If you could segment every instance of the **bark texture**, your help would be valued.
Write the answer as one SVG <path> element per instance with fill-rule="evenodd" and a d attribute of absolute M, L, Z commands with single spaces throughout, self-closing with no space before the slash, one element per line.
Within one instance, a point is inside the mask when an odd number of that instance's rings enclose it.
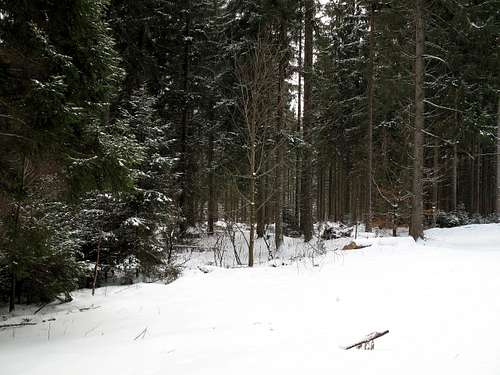
<path fill-rule="evenodd" d="M 369 73 L 368 82 L 368 132 L 367 141 L 368 145 L 367 186 L 367 212 L 365 226 L 367 232 L 371 232 L 372 228 L 373 213 L 372 190 L 373 162 L 373 114 L 374 84 L 374 6 L 373 1 L 370 4 L 370 12 L 369 21 L 370 25 L 369 44 L 369 60 L 368 75 Z"/>
<path fill-rule="evenodd" d="M 414 160 L 413 191 L 412 210 L 410 230 L 410 235 L 416 240 L 423 237 L 423 169 L 424 157 L 423 140 L 424 118 L 424 68 L 424 45 L 425 41 L 424 30 L 423 7 L 423 0 L 415 0 L 415 16 L 416 32 L 415 36 L 416 46 L 415 71 L 415 112 L 414 135 Z"/>
<path fill-rule="evenodd" d="M 498 217 L 500 218 L 500 94 L 498 98 L 497 128 L 496 157 L 496 212 Z"/>
<path fill-rule="evenodd" d="M 314 7 L 314 0 L 305 0 L 305 20 L 304 63 L 304 109 L 303 124 L 304 140 L 306 144 L 306 148 L 304 151 L 304 155 L 302 177 L 302 213 L 301 215 L 302 229 L 306 243 L 312 239 L 313 229 L 312 206 L 312 157 L 310 147 L 312 143 L 312 80 L 313 58 L 313 29 Z"/>

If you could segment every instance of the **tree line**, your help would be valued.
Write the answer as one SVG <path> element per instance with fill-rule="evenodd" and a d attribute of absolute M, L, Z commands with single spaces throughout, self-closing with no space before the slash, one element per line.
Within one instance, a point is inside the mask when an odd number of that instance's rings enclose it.
<path fill-rule="evenodd" d="M 34 1 L 0 0 L 0 252 L 0 300 L 16 303 L 47 301 L 81 287 L 119 272 L 129 276 L 176 277 L 175 246 L 184 242 L 195 226 L 212 236 L 218 220 L 249 224 L 249 266 L 253 265 L 253 244 L 273 227 L 274 249 L 279 251 L 285 235 L 313 239 L 315 221 L 363 222 L 369 232 L 374 226 L 409 226 L 412 237 L 422 238 L 424 227 L 433 225 L 448 213 L 470 217 L 478 222 L 495 221 L 500 213 L 500 141 L 499 50 L 500 12 L 495 1 L 359 0 L 319 3 L 313 0 L 90 0 Z"/>

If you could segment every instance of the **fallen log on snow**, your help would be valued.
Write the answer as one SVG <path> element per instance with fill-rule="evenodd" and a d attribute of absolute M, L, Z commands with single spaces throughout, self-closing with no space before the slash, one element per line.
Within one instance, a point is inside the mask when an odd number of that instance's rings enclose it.
<path fill-rule="evenodd" d="M 8 328 L 12 328 L 26 326 L 30 326 L 38 324 L 34 322 L 23 322 L 21 323 L 16 323 L 0 325 L 0 329 Z"/>
<path fill-rule="evenodd" d="M 342 250 L 354 250 L 366 248 L 371 246 L 371 244 L 367 245 L 360 245 L 355 242 L 356 241 L 351 241 L 350 243 L 344 246 Z"/>
<path fill-rule="evenodd" d="M 205 274 L 212 272 L 212 270 L 206 267 L 202 266 L 198 266 L 197 268 L 202 272 Z"/>
<path fill-rule="evenodd" d="M 373 350 L 374 348 L 374 340 L 383 336 L 390 332 L 388 331 L 390 330 L 386 330 L 382 332 L 374 332 L 368 335 L 362 340 L 355 343 L 344 348 L 346 351 L 355 347 L 359 349 L 363 348 L 369 350 Z"/>

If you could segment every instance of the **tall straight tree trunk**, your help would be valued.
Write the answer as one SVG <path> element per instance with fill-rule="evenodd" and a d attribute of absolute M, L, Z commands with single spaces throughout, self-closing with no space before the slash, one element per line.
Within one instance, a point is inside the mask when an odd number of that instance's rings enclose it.
<path fill-rule="evenodd" d="M 335 202 L 335 194 L 334 196 L 335 188 L 334 174 L 332 161 L 331 163 L 330 161 L 329 168 L 329 172 L 328 179 L 329 183 L 328 187 L 328 192 L 329 196 L 328 201 L 329 201 L 328 208 L 328 219 L 331 220 L 334 218 Z"/>
<path fill-rule="evenodd" d="M 360 183 L 358 178 L 357 177 L 356 173 L 352 172 L 349 175 L 349 191 L 350 199 L 349 197 L 350 203 L 350 213 L 352 222 L 354 223 L 355 221 L 354 217 L 355 217 L 355 213 L 357 202 L 356 202 L 358 198 L 357 191 L 358 183 Z M 359 218 L 357 217 L 356 217 L 357 220 Z M 352 165 L 351 168 L 353 168 Z"/>
<path fill-rule="evenodd" d="M 385 126 L 381 128 L 382 136 L 381 152 L 382 160 L 382 167 L 385 175 L 389 174 L 388 173 L 388 156 L 387 152 L 388 148 L 388 141 L 387 130 Z"/>
<path fill-rule="evenodd" d="M 342 167 L 342 162 L 337 156 L 336 161 L 336 167 L 335 171 L 336 175 L 336 202 L 335 221 L 341 221 L 342 219 L 342 196 L 343 198 L 342 189 L 343 174 Z"/>
<path fill-rule="evenodd" d="M 304 140 L 306 144 L 306 148 L 304 152 L 302 187 L 302 228 L 304 235 L 305 242 L 312 240 L 313 230 L 312 203 L 312 153 L 310 148 L 312 147 L 312 80 L 313 58 L 313 32 L 314 10 L 314 0 L 305 0 L 305 34 L 304 57 L 304 113 L 303 124 Z"/>
<path fill-rule="evenodd" d="M 454 212 L 457 208 L 458 200 L 458 166 L 459 162 L 458 155 L 458 142 L 455 138 L 453 146 L 452 173 L 452 181 L 451 188 L 452 186 L 451 197 L 451 207 Z M 457 90 L 455 97 L 455 127 L 457 130 L 460 129 L 460 119 L 458 109 L 459 94 Z"/>
<path fill-rule="evenodd" d="M 11 286 L 9 302 L 9 312 L 15 311 L 16 288 L 17 282 L 17 263 L 14 259 L 11 263 Z M 14 221 L 14 231 L 12 239 L 13 246 L 17 240 L 18 230 L 20 215 L 21 204 L 19 201 L 16 206 L 16 209 Z M 22 170 L 24 171 L 24 166 Z M 25 164 L 23 161 L 23 165 Z"/>
<path fill-rule="evenodd" d="M 369 64 L 368 75 L 369 73 L 368 82 L 368 135 L 367 139 L 368 145 L 368 150 L 367 181 L 367 212 L 365 224 L 365 228 L 366 232 L 371 232 L 372 230 L 373 211 L 372 194 L 373 162 L 373 118 L 374 82 L 374 29 L 375 25 L 374 18 L 374 3 L 370 2 L 370 7 L 369 24 L 370 22 L 369 45 Z"/>
<path fill-rule="evenodd" d="M 316 211 L 315 216 L 317 221 L 322 221 L 321 217 L 322 213 L 321 211 L 322 201 L 322 172 L 321 174 L 322 163 L 318 161 L 316 164 L 317 164 L 316 171 Z M 313 215 L 314 217 L 314 212 Z"/>
<path fill-rule="evenodd" d="M 214 232 L 214 223 L 216 219 L 217 213 L 217 203 L 215 183 L 214 158 L 214 138 L 213 131 L 212 129 L 209 138 L 208 162 L 209 176 L 209 182 L 208 211 L 208 234 L 213 236 Z"/>
<path fill-rule="evenodd" d="M 500 94 L 498 98 L 497 119 L 497 129 L 496 150 L 496 214 L 500 220 Z"/>
<path fill-rule="evenodd" d="M 192 157 L 188 145 L 189 122 L 191 106 L 187 98 L 187 93 L 189 89 L 191 38 L 190 40 L 191 28 L 190 0 L 187 0 L 186 10 L 187 8 L 184 35 L 185 39 L 183 67 L 183 83 L 182 87 L 185 97 L 185 101 L 181 121 L 181 171 L 182 175 L 181 192 L 179 200 L 179 205 L 185 219 L 181 224 L 181 230 L 184 232 L 189 225 L 194 225 L 194 204 L 192 195 L 193 173 L 192 166 L 190 161 Z"/>
<path fill-rule="evenodd" d="M 283 242 L 283 205 L 284 165 L 285 150 L 284 149 L 285 145 L 282 139 L 282 133 L 285 127 L 285 107 L 286 85 L 287 51 L 287 28 L 285 16 L 282 14 L 280 21 L 280 33 L 279 37 L 280 41 L 278 89 L 278 105 L 276 137 L 277 146 L 276 155 L 276 170 L 275 193 L 275 244 L 276 250 L 278 252 Z"/>
<path fill-rule="evenodd" d="M 299 31 L 299 38 L 298 45 L 299 43 L 298 58 L 298 91 L 297 95 L 298 97 L 297 120 L 297 126 L 296 131 L 299 136 L 302 136 L 302 72 L 303 68 L 302 59 L 302 20 L 300 20 L 301 23 Z M 296 163 L 295 190 L 295 222 L 300 229 L 301 225 L 301 218 L 300 216 L 301 206 L 301 153 L 297 149 L 296 154 Z"/>
<path fill-rule="evenodd" d="M 457 202 L 458 180 L 458 157 L 457 144 L 458 143 L 454 142 L 453 147 L 452 167 L 451 196 L 451 210 L 454 211 L 457 209 Z"/>
<path fill-rule="evenodd" d="M 438 196 L 439 184 L 438 179 L 439 181 L 439 143 L 437 138 L 434 139 L 433 158 L 433 169 L 432 192 L 433 216 L 433 225 L 436 226 L 436 215 L 439 208 Z"/>
<path fill-rule="evenodd" d="M 329 196 L 328 191 L 328 185 L 329 179 L 328 181 L 329 175 L 328 166 L 324 164 L 324 168 L 322 171 L 322 179 L 323 183 L 322 186 L 322 215 L 321 219 L 322 221 L 326 221 L 327 220 L 328 210 L 328 205 L 329 201 L 328 200 Z"/>
<path fill-rule="evenodd" d="M 249 170 L 250 182 L 250 196 L 249 221 L 250 226 L 249 241 L 249 245 L 248 266 L 253 268 L 254 262 L 254 254 L 255 232 L 256 210 L 256 204 L 255 200 L 256 196 L 255 192 L 256 188 L 256 144 L 255 146 L 256 138 L 256 125 L 257 124 L 253 123 L 250 130 L 250 166 Z"/>
<path fill-rule="evenodd" d="M 92 296 L 94 296 L 98 278 L 99 270 L 101 259 L 101 247 L 103 235 L 103 222 L 101 222 L 101 224 L 99 232 L 99 238 L 97 246 L 96 262 L 95 264 L 93 281 L 92 288 Z"/>
<path fill-rule="evenodd" d="M 474 158 L 468 158 L 467 166 L 468 172 L 468 194 L 467 198 L 468 204 L 468 208 L 469 212 L 472 212 L 475 206 L 474 205 L 474 197 L 475 181 L 474 183 L 475 177 L 474 179 L 475 173 L 475 163 Z M 472 145 L 470 154 L 473 155 L 474 149 L 474 145 L 473 147 Z"/>
<path fill-rule="evenodd" d="M 17 274 L 18 270 L 16 257 L 11 262 L 11 286 L 9 302 L 9 312 L 13 312 L 15 309 L 15 305 L 17 281 Z M 11 242 L 12 246 L 16 246 L 17 239 L 19 234 L 19 230 L 21 210 L 21 201 L 18 199 L 14 216 L 14 230 L 12 235 Z M 20 197 L 25 190 L 27 172 L 28 164 L 28 158 L 24 154 L 22 158 L 22 163 L 20 173 L 20 184 L 18 188 L 18 193 Z"/>
<path fill-rule="evenodd" d="M 256 198 L 256 222 L 257 220 L 256 233 L 258 238 L 262 238 L 265 233 L 265 208 L 266 204 L 265 199 L 266 199 L 265 194 L 265 176 L 260 176 L 256 182 L 256 191 L 257 189 Z"/>
<path fill-rule="evenodd" d="M 415 15 L 416 31 L 415 35 L 416 47 L 415 70 L 415 114 L 414 137 L 414 165 L 413 188 L 412 213 L 411 218 L 410 235 L 416 240 L 423 237 L 423 171 L 424 155 L 423 140 L 424 118 L 424 72 L 424 48 L 425 38 L 424 33 L 423 6 L 423 0 L 415 0 Z"/>
<path fill-rule="evenodd" d="M 317 194 L 318 198 L 317 203 L 317 221 L 325 221 L 325 205 L 326 201 L 325 194 L 325 188 L 326 184 L 325 177 L 325 167 L 324 162 L 320 162 L 318 167 L 317 174 Z"/>
<path fill-rule="evenodd" d="M 215 115 L 215 105 L 212 101 L 211 106 L 210 117 L 212 129 L 210 129 L 209 139 L 208 162 L 209 177 L 208 180 L 209 185 L 208 208 L 208 215 L 207 219 L 208 225 L 208 234 L 213 236 L 214 232 L 214 223 L 217 218 L 217 197 L 215 183 L 214 157 L 215 151 L 214 139 Z M 217 0 L 213 0 L 213 8 L 214 16 L 217 17 L 219 13 L 219 6 Z M 214 75 L 214 81 L 215 79 L 215 73 Z"/>
<path fill-rule="evenodd" d="M 483 167 L 482 165 L 481 148 L 480 142 L 478 136 L 478 140 L 476 148 L 477 167 L 476 172 L 476 202 L 475 213 L 480 214 L 481 212 L 481 194 L 482 190 L 481 187 Z M 486 184 L 482 186 L 486 187 Z"/>

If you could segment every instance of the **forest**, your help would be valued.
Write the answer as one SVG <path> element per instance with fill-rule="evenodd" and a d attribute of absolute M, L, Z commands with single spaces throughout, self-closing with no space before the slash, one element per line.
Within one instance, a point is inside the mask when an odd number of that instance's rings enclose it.
<path fill-rule="evenodd" d="M 201 236 L 215 236 L 222 225 L 245 225 L 245 264 L 253 267 L 255 242 L 265 238 L 270 258 L 279 252 L 288 236 L 312 244 L 318 236 L 318 224 L 333 222 L 363 227 L 366 232 L 384 228 L 395 235 L 403 227 L 419 242 L 427 228 L 499 222 L 500 214 L 500 3 L 495 0 L 182 0 L 0 0 L 0 303 L 13 311 L 17 305 L 71 300 L 71 291 L 104 285 L 118 273 L 130 282 L 146 277 L 150 280 L 175 280 L 182 272 L 176 254 Z"/>

